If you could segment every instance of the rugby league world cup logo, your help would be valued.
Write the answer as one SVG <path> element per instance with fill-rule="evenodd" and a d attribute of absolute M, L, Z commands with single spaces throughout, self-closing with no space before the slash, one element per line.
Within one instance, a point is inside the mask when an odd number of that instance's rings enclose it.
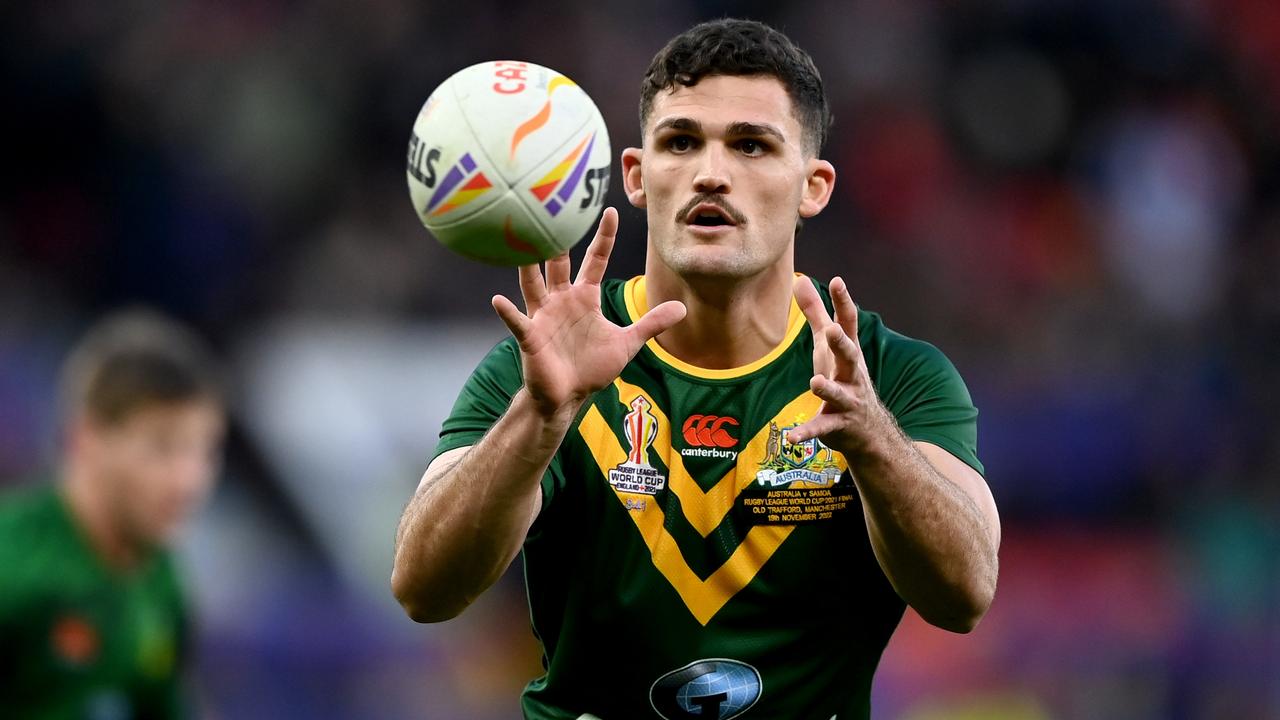
<path fill-rule="evenodd" d="M 624 416 L 624 433 L 630 447 L 626 461 L 609 470 L 609 483 L 621 492 L 654 495 L 665 487 L 666 478 L 647 462 L 648 452 L 659 430 L 659 422 L 650 409 L 652 404 L 642 395 L 634 398 L 630 403 L 631 411 Z"/>

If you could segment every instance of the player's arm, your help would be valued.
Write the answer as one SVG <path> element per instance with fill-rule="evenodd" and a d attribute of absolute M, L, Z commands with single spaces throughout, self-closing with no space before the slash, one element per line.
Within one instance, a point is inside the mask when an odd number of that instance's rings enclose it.
<path fill-rule="evenodd" d="M 534 412 L 523 390 L 514 397 L 510 408 L 476 445 L 445 451 L 430 464 L 404 514 L 397 532 L 392 591 L 411 618 L 418 622 L 439 622 L 456 616 L 499 578 L 516 556 L 541 506 L 541 479 L 568 428 L 568 420 L 547 419 Z"/>
<path fill-rule="evenodd" d="M 526 308 L 523 313 L 505 296 L 494 296 L 493 306 L 520 346 L 523 383 L 506 411 L 474 447 L 443 453 L 432 463 L 404 514 L 397 534 L 392 591 L 413 620 L 431 622 L 453 618 L 499 578 L 517 554 L 541 506 L 541 480 L 585 400 L 613 381 L 645 342 L 682 320 L 686 311 L 680 302 L 663 302 L 630 326 L 620 328 L 604 317 L 600 309 L 600 286 L 612 248 L 618 223 L 616 210 L 607 208 L 575 281 L 570 282 L 570 263 L 566 254 L 547 261 L 545 279 L 537 265 L 520 267 L 520 285 Z"/>
<path fill-rule="evenodd" d="M 879 562 L 896 590 L 928 623 L 955 632 L 968 632 L 974 628 L 990 606 L 997 583 L 1000 528 L 995 504 L 984 479 L 977 472 L 941 447 L 922 442 L 910 442 L 895 423 L 885 429 L 883 445 L 848 458 L 857 478 L 873 549 Z"/>
<path fill-rule="evenodd" d="M 817 437 L 846 456 L 860 493 L 872 546 L 880 565 L 897 592 L 929 623 L 956 632 L 969 632 L 989 608 L 996 588 L 1000 526 L 995 504 L 985 480 L 973 469 L 940 447 L 908 439 L 875 393 L 857 339 L 857 310 L 842 280 L 835 278 L 830 285 L 837 318 L 831 320 L 810 281 L 798 277 L 795 294 L 815 333 L 815 373 L 810 389 L 825 402 L 818 416 L 790 432 L 792 443 Z"/>

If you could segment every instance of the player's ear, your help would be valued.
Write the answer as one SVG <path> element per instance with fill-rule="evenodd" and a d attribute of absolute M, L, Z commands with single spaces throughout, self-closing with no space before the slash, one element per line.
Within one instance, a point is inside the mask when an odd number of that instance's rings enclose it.
<path fill-rule="evenodd" d="M 816 158 L 812 158 L 807 161 L 808 172 L 799 210 L 799 215 L 804 218 L 815 216 L 825 208 L 829 201 L 834 188 L 836 176 L 834 168 L 830 162 Z"/>
<path fill-rule="evenodd" d="M 642 183 L 641 167 L 643 150 L 639 148 L 630 147 L 623 150 L 621 158 L 624 189 L 628 200 L 635 208 L 646 208 L 646 198 Z"/>

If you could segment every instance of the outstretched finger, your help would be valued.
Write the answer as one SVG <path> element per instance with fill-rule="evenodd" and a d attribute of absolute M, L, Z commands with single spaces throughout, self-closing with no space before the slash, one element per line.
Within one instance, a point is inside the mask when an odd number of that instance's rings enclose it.
<path fill-rule="evenodd" d="M 618 226 L 618 218 L 617 211 L 612 207 L 608 207 L 604 211 L 596 233 L 587 249 L 577 276 L 575 284 L 599 284 L 603 278 L 613 248 Z"/>
<path fill-rule="evenodd" d="M 519 266 L 519 283 L 528 316 L 532 317 L 544 303 L 547 294 L 546 285 L 538 264 L 534 264 Z"/>
<path fill-rule="evenodd" d="M 816 374 L 810 381 L 810 390 L 817 397 L 823 401 L 823 414 L 840 413 L 852 410 L 858 404 L 855 396 L 851 388 L 848 384 L 832 380 Z"/>
<path fill-rule="evenodd" d="M 814 372 L 828 376 L 834 371 L 833 362 L 823 329 L 832 323 L 821 300 L 811 281 L 807 277 L 801 276 L 796 278 L 793 284 L 793 293 L 810 326 L 812 336 L 814 341 L 813 358 Z"/>
<path fill-rule="evenodd" d="M 790 429 L 785 436 L 788 443 L 797 444 L 802 443 L 813 438 L 821 438 L 841 429 L 843 421 L 835 415 L 829 414 L 820 414 L 806 422 Z"/>
<path fill-rule="evenodd" d="M 562 290 L 570 285 L 570 260 L 567 252 L 547 260 L 545 264 L 547 287 L 549 291 Z"/>
<path fill-rule="evenodd" d="M 829 286 L 834 304 L 836 321 L 842 327 L 847 335 L 852 338 L 858 338 L 858 311 L 846 284 L 840 276 L 834 277 Z"/>
<path fill-rule="evenodd" d="M 806 276 L 800 276 L 795 278 L 793 285 L 793 293 L 798 304 L 809 323 L 815 335 L 821 332 L 824 327 L 831 324 L 832 320 L 811 281 Z"/>
<path fill-rule="evenodd" d="M 666 331 L 684 319 L 687 309 L 681 301 L 665 301 L 646 313 L 636 322 L 628 328 L 629 351 L 634 353 L 649 340 Z"/>
<path fill-rule="evenodd" d="M 860 347 L 848 336 L 840 325 L 833 323 L 826 328 L 823 333 L 834 360 L 834 373 L 832 378 L 841 382 L 856 382 L 858 375 L 857 369 L 861 361 Z"/>
<path fill-rule="evenodd" d="M 491 300 L 491 305 L 517 341 L 522 347 L 528 336 L 531 324 L 531 320 L 527 317 L 508 299 L 502 295 L 495 295 Z"/>

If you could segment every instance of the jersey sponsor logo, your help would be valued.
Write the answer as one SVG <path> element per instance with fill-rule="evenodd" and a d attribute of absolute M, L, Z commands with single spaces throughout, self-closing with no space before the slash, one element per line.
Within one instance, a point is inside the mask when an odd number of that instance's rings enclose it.
<path fill-rule="evenodd" d="M 737 451 L 700 447 L 698 448 L 681 448 L 679 452 L 681 456 L 686 457 L 712 458 L 721 459 L 736 459 L 738 455 Z"/>
<path fill-rule="evenodd" d="M 762 694 L 763 684 L 759 672 L 751 665 L 731 659 L 713 658 L 696 661 L 666 674 L 656 680 L 650 690 L 650 700 L 655 711 L 665 720 L 728 720 L 740 716 L 756 703 Z"/>
<path fill-rule="evenodd" d="M 631 410 L 624 418 L 624 434 L 631 447 L 625 461 L 612 468 L 608 474 L 609 482 L 618 492 L 654 495 L 665 487 L 666 479 L 659 471 L 648 463 L 648 453 L 657 435 L 659 422 L 651 410 L 652 404 L 645 396 L 636 396 L 630 403 Z"/>
<path fill-rule="evenodd" d="M 830 487 L 838 482 L 843 471 L 843 465 L 837 461 L 833 450 L 814 437 L 798 444 L 786 440 L 787 432 L 799 426 L 799 422 L 781 428 L 774 422 L 770 422 L 765 455 L 756 474 L 756 482 L 761 486 L 773 488 L 787 486 L 797 482 L 820 487 Z"/>
<path fill-rule="evenodd" d="M 734 448 L 740 440 L 729 434 L 727 427 L 736 427 L 740 425 L 739 421 L 734 417 L 700 414 L 688 416 L 682 427 L 682 437 L 691 447 L 679 449 L 680 456 L 732 460 L 737 458 L 738 452 L 726 448 Z"/>
<path fill-rule="evenodd" d="M 100 645 L 99 633 L 87 620 L 75 615 L 68 615 L 58 619 L 51 632 L 51 643 L 57 657 L 68 665 L 79 666 L 87 664 L 97 656 Z"/>
<path fill-rule="evenodd" d="M 725 426 L 737 427 L 740 423 L 734 417 L 696 414 L 688 417 L 682 427 L 682 433 L 686 442 L 693 447 L 722 448 L 732 448 L 738 444 L 738 439 L 730 436 Z"/>

